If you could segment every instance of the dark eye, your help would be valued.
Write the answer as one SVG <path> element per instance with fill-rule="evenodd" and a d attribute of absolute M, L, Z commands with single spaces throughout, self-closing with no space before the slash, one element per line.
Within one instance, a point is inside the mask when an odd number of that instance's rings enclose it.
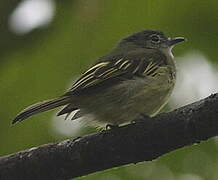
<path fill-rule="evenodd" d="M 160 41 L 160 36 L 155 34 L 156 35 L 151 35 L 151 37 L 150 37 L 152 42 L 157 43 L 161 42 Z"/>

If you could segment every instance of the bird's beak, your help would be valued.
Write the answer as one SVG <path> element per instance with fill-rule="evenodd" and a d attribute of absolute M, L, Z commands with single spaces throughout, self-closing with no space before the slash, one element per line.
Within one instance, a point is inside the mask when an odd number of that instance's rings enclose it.
<path fill-rule="evenodd" d="M 172 46 L 178 43 L 182 42 L 186 40 L 184 37 L 176 37 L 174 38 L 168 38 L 168 45 L 171 46 Z"/>

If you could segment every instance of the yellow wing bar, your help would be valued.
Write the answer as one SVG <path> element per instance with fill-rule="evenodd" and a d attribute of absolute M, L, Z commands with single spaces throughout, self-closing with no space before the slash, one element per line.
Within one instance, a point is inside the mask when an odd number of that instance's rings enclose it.
<path fill-rule="evenodd" d="M 143 75 L 145 76 L 151 74 L 157 69 L 158 65 L 152 62 L 148 63 L 143 60 L 130 60 L 121 58 L 119 60 L 100 62 L 96 64 L 87 70 L 73 85 L 73 86 L 70 91 L 76 91 L 90 87 L 98 84 L 111 78 L 124 74 L 128 73 L 133 75 L 134 74 Z"/>

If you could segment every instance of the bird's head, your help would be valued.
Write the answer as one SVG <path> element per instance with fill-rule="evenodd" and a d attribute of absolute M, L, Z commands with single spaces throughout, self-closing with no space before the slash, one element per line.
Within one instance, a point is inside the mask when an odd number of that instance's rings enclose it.
<path fill-rule="evenodd" d="M 137 47 L 143 48 L 154 49 L 163 49 L 170 48 L 170 49 L 176 44 L 185 40 L 185 38 L 181 37 L 177 37 L 173 38 L 169 37 L 166 37 L 163 32 L 154 30 L 145 30 L 138 32 L 131 35 L 121 40 L 120 45 L 120 46 L 124 46 L 133 45 Z"/>

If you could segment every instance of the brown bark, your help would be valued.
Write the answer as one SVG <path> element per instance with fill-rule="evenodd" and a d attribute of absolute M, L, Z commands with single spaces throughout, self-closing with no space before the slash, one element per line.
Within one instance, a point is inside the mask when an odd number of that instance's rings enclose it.
<path fill-rule="evenodd" d="M 205 140 L 218 134 L 218 93 L 205 99 L 183 107 L 168 113 L 163 113 L 153 118 L 151 118 L 121 127 L 89 135 L 75 139 L 70 139 L 59 143 L 49 144 L 45 145 L 6 156 L 0 158 L 0 179 L 3 180 L 46 180 L 69 179 L 75 177 L 81 176 L 111 168 L 127 164 L 153 160 L 154 159 L 173 150 Z"/>

